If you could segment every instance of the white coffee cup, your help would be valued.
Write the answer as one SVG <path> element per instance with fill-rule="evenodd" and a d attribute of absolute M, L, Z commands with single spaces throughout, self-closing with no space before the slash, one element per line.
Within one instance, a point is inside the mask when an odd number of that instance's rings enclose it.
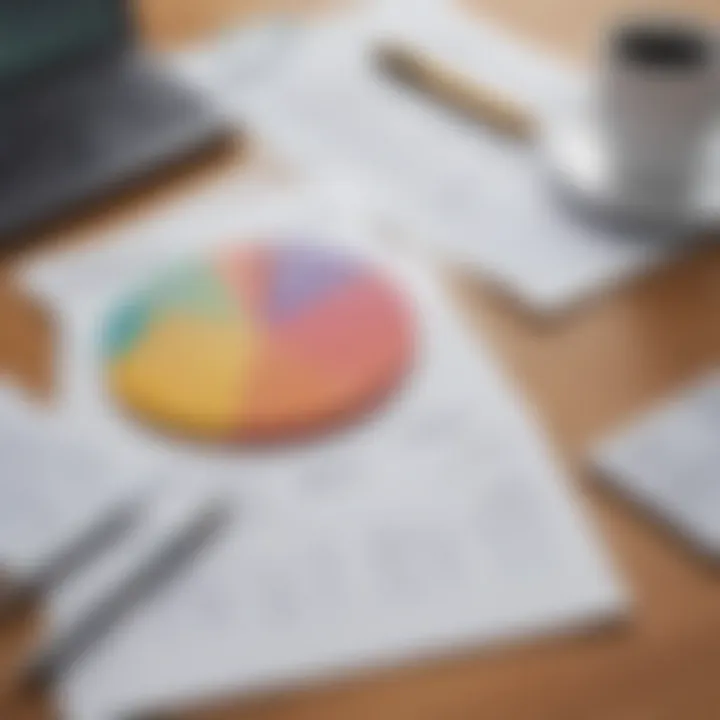
<path fill-rule="evenodd" d="M 687 20 L 651 18 L 630 20 L 615 27 L 608 35 L 604 51 L 601 82 L 600 113 L 611 163 L 614 169 L 615 187 L 625 203 L 630 203 L 640 211 L 675 216 L 686 207 L 699 179 L 704 144 L 719 106 L 718 45 L 713 35 L 702 26 Z"/>

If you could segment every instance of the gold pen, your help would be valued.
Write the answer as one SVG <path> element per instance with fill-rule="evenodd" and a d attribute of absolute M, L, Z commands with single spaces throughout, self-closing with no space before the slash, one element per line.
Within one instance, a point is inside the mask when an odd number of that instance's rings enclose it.
<path fill-rule="evenodd" d="M 473 121 L 485 125 L 507 137 L 517 140 L 530 140 L 534 134 L 535 122 L 529 113 L 514 101 L 495 90 L 479 85 L 425 52 L 404 44 L 387 42 L 376 46 L 375 57 L 382 71 L 394 79 L 432 98 Z"/>

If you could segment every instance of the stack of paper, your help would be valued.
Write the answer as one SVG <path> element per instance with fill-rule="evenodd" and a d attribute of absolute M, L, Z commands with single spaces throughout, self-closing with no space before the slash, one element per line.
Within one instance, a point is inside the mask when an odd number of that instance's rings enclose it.
<path fill-rule="evenodd" d="M 347 670 L 611 617 L 624 607 L 624 597 L 541 436 L 481 343 L 473 343 L 423 262 L 380 242 L 384 214 L 357 188 L 320 185 L 271 192 L 243 203 L 241 190 L 230 183 L 207 189 L 201 200 L 175 206 L 118 233 L 107 245 L 26 269 L 24 279 L 54 310 L 66 330 L 63 394 L 66 413 L 83 416 L 113 445 L 143 456 L 148 454 L 233 496 L 242 510 L 237 526 L 188 573 L 170 585 L 65 677 L 63 698 L 66 716 L 75 720 L 109 718 L 226 693 L 248 692 L 271 686 L 302 683 Z M 339 245 L 382 267 L 416 305 L 418 348 L 414 371 L 395 400 L 369 419 L 327 439 L 285 449 L 213 452 L 162 440 L 121 416 L 104 391 L 97 340 L 107 311 L 161 261 L 216 247 L 281 237 L 289 242 L 323 242 Z"/>
<path fill-rule="evenodd" d="M 227 35 L 219 45 L 183 55 L 176 62 L 180 71 L 209 88 L 245 126 L 249 124 L 275 151 L 305 167 L 344 168 L 384 191 L 391 198 L 399 221 L 413 230 L 415 237 L 441 259 L 447 259 L 494 282 L 540 312 L 555 312 L 654 266 L 669 254 L 667 237 L 642 237 L 593 225 L 568 213 L 554 196 L 536 149 L 509 143 L 487 128 L 462 122 L 442 107 L 399 91 L 373 64 L 373 48 L 379 40 L 398 40 L 417 47 L 476 82 L 497 89 L 527 108 L 541 123 L 551 123 L 576 111 L 587 94 L 585 77 L 476 18 L 465 16 L 456 4 L 437 0 L 416 0 L 411 9 L 403 3 L 389 2 L 309 27 L 275 63 L 272 71 L 255 77 L 236 72 L 244 56 L 239 51 L 254 38 L 240 31 L 234 44 Z"/>

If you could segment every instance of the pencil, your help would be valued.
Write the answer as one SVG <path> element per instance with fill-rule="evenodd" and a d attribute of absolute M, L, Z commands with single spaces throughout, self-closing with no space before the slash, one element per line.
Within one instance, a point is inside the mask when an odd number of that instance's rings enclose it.
<path fill-rule="evenodd" d="M 407 45 L 396 43 L 384 43 L 376 46 L 375 57 L 381 70 L 387 75 L 407 86 L 423 93 L 475 122 L 482 124 L 509 138 L 517 140 L 529 140 L 534 133 L 535 123 L 530 114 L 514 101 L 495 90 L 479 85 L 425 52 Z"/>
<path fill-rule="evenodd" d="M 52 683 L 90 649 L 130 610 L 189 562 L 205 543 L 230 520 L 231 513 L 223 499 L 212 498 L 201 505 L 182 507 L 180 513 L 170 518 L 170 522 L 152 532 L 149 552 L 111 581 L 89 609 L 80 611 L 65 627 L 50 635 L 34 652 L 22 670 L 20 680 L 26 687 L 44 687 Z"/>

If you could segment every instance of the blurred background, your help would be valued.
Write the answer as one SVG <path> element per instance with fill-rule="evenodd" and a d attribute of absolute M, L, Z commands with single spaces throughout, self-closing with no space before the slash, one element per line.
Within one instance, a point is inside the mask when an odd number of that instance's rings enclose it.
<path fill-rule="evenodd" d="M 577 498 L 627 603 L 610 611 L 569 619 L 558 634 L 527 632 L 533 621 L 515 621 L 510 642 L 476 648 L 469 636 L 421 662 L 414 657 L 396 667 L 380 661 L 356 676 L 329 677 L 300 690 L 227 692 L 199 708 L 182 709 L 172 717 L 266 720 L 416 720 L 489 718 L 501 720 L 711 720 L 720 716 L 720 588 L 716 571 L 717 539 L 704 529 L 720 526 L 720 492 L 686 510 L 681 494 L 643 493 L 645 476 L 682 485 L 701 473 L 707 486 L 720 484 L 718 388 L 690 397 L 684 389 L 716 371 L 720 355 L 720 261 L 713 224 L 678 228 L 668 214 L 651 233 L 597 229 L 535 191 L 535 156 L 546 127 L 555 127 L 560 96 L 595 97 L 606 67 L 601 52 L 610 28 L 629 18 L 661 19 L 673 28 L 706 30 L 717 53 L 720 6 L 711 0 L 640 2 L 629 0 L 462 0 L 441 2 L 457 23 L 420 24 L 418 6 L 409 0 L 381 2 L 393 23 L 377 37 L 415 43 L 439 64 L 421 65 L 422 92 L 433 87 L 440 104 L 465 116 L 462 123 L 441 114 L 386 139 L 377 154 L 389 157 L 404 137 L 444 138 L 430 127 L 447 122 L 447 145 L 418 143 L 418 156 L 433 156 L 405 170 L 408 188 L 414 174 L 439 177 L 454 161 L 471 192 L 464 224 L 469 244 L 495 233 L 498 245 L 476 253 L 450 246 L 461 233 L 455 217 L 428 243 L 433 271 L 471 338 L 483 343 L 538 425 L 537 441 L 568 481 L 572 498 Z M 331 142 L 333 123 L 363 127 L 410 116 L 355 113 L 340 91 L 362 81 L 344 70 L 342 49 L 333 75 L 334 49 L 350 46 L 353 27 L 365 27 L 370 0 L 135 0 L 132 37 L 163 69 L 141 93 L 140 109 L 157 100 L 150 131 L 139 120 L 129 131 L 112 129 L 113 163 L 101 142 L 90 154 L 104 161 L 75 168 L 75 151 L 19 177 L 8 169 L 0 182 L 11 210 L 33 194 L 39 204 L 10 227 L 0 272 L 0 367 L 38 403 L 57 398 L 72 331 L 68 319 L 93 310 L 93 294 L 73 293 L 73 275 L 63 276 L 67 302 L 50 280 L 44 298 L 18 283 L 19 273 L 36 261 L 93 248 L 96 241 L 141 224 L 158 208 L 180 207 L 197 192 L 230 175 L 256 188 L 297 181 L 298 168 L 322 171 L 337 188 L 347 176 L 367 179 L 384 201 L 413 216 L 407 227 L 433 230 L 444 221 L 419 212 L 432 203 L 419 194 L 401 202 L 379 162 L 376 176 Z M 2 719 L 56 717 L 58 689 L 17 687 L 18 669 L 47 626 L 47 604 L 41 596 L 4 615 L 0 632 Z M 22 110 L 48 124 L 36 137 L 53 134 L 54 118 L 99 117 L 113 99 L 65 101 L 63 72 L 46 99 L 35 100 L 46 80 L 31 74 L 17 84 L 0 82 L 0 117 Z M 666 111 L 684 101 L 632 103 L 645 85 L 624 95 L 622 109 L 651 131 L 661 125 L 673 140 L 685 119 Z M 646 447 L 621 432 L 666 407 L 671 398 L 687 399 L 688 407 L 658 428 Z M 291 154 L 305 97 L 310 127 L 317 117 L 316 156 Z M 487 130 L 524 122 L 532 116 L 531 141 L 519 147 Z M 73 64 L 73 97 L 80 94 L 97 58 Z M 258 55 L 266 62 L 276 54 L 284 58 L 256 82 L 250 82 Z M 45 191 L 50 177 L 67 189 L 83 176 L 72 197 Z M 462 163 L 479 132 L 482 138 L 477 162 Z M 376 97 L 363 85 L 357 96 L 360 109 Z M 233 86 L 234 63 L 252 68 Z M 238 201 L 238 215 L 256 203 L 251 194 Z M 620 476 L 619 488 L 596 480 L 604 474 Z M 345 142 L 370 158 L 358 135 Z M 720 97 L 720 74 L 715 66 L 711 92 Z M 105 282 L 110 287 L 114 274 L 111 256 Z M 163 122 L 187 120 L 176 132 Z M 195 224 L 200 229 L 212 214 L 207 210 Z M 618 438 L 606 451 L 600 441 Z M 667 232 L 678 242 L 663 246 Z"/>

